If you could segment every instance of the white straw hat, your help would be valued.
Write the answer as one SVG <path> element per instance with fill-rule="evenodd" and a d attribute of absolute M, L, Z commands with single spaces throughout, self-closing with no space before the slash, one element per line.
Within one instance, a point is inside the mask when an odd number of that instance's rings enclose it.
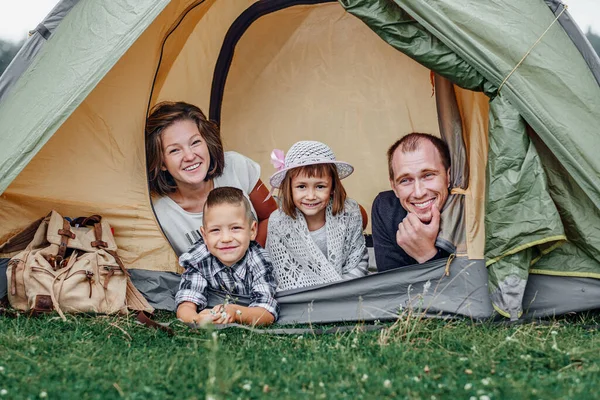
<path fill-rule="evenodd" d="M 270 183 L 272 187 L 277 188 L 280 186 L 288 170 L 299 167 L 318 164 L 335 164 L 338 172 L 339 178 L 343 179 L 349 176 L 354 170 L 353 166 L 345 162 L 337 161 L 333 152 L 329 146 L 317 141 L 299 141 L 292 146 L 283 160 L 284 151 L 276 149 L 271 154 L 271 161 L 278 170 L 270 178 Z"/>

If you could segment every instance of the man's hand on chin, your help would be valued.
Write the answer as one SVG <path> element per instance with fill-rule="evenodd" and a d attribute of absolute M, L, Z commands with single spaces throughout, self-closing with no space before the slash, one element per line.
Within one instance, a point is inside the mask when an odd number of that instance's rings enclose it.
<path fill-rule="evenodd" d="M 440 217 L 440 213 L 436 205 L 434 204 L 431 211 L 432 218 L 428 225 L 424 223 L 413 213 L 409 213 L 398 226 L 398 230 L 396 234 L 396 242 L 407 254 L 413 258 L 420 264 L 432 259 L 437 253 L 437 249 L 434 245 L 439 232 Z"/>

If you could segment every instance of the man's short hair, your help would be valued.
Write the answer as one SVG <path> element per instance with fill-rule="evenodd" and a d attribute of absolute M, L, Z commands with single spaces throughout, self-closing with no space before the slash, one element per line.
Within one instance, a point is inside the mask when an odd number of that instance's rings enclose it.
<path fill-rule="evenodd" d="M 225 204 L 229 204 L 238 206 L 243 205 L 248 223 L 251 224 L 255 219 L 249 202 L 242 190 L 234 187 L 218 187 L 209 192 L 209 194 L 203 208 L 204 213 L 209 209 L 218 205 Z"/>
<path fill-rule="evenodd" d="M 394 180 L 394 172 L 392 166 L 393 155 L 398 148 L 404 153 L 413 152 L 417 150 L 423 141 L 428 141 L 434 145 L 438 152 L 445 170 L 449 169 L 451 165 L 451 161 L 449 149 L 446 143 L 439 138 L 430 134 L 415 132 L 413 132 L 396 141 L 387 151 L 388 167 L 390 180 Z"/>

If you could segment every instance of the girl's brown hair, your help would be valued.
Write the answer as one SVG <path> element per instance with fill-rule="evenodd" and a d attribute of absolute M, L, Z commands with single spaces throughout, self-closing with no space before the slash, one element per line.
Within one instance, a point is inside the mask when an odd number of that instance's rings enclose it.
<path fill-rule="evenodd" d="M 334 164 L 326 163 L 298 167 L 288 170 L 279 190 L 279 195 L 281 198 L 281 208 L 284 213 L 294 219 L 296 218 L 296 207 L 293 202 L 292 183 L 292 179 L 304 173 L 308 178 L 330 176 L 332 180 L 332 214 L 336 215 L 344 210 L 344 206 L 347 194 L 338 175 L 337 169 Z"/>
<path fill-rule="evenodd" d="M 162 132 L 174 123 L 178 121 L 190 120 L 196 124 L 200 133 L 207 144 L 210 157 L 210 162 L 205 182 L 222 175 L 224 168 L 224 152 L 219 129 L 216 123 L 207 119 L 204 113 L 196 106 L 183 102 L 160 102 L 153 107 L 146 121 L 145 133 L 146 137 L 146 146 L 147 168 L 150 190 L 158 195 L 163 196 L 175 192 L 177 185 L 170 173 L 162 170 L 163 163 Z"/>

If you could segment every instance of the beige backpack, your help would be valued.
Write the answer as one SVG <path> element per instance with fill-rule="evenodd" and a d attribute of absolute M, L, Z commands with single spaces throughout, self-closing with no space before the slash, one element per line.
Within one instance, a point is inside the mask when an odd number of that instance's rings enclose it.
<path fill-rule="evenodd" d="M 129 274 L 117 253 L 117 247 L 109 224 L 98 215 L 77 219 L 70 222 L 62 217 L 58 212 L 52 211 L 48 216 L 35 222 L 0 247 L 0 253 L 19 252 L 12 256 L 7 268 L 8 298 L 11 306 L 22 311 L 41 312 L 56 310 L 64 320 L 64 312 L 73 313 L 89 312 L 106 314 L 127 313 L 128 309 L 152 313 L 153 309 L 130 281 Z"/>

